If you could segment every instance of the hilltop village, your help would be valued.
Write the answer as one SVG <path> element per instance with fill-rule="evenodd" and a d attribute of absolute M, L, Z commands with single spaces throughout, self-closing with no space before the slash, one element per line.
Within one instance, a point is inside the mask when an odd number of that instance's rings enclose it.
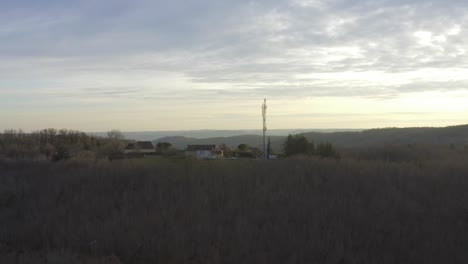
<path fill-rule="evenodd" d="M 241 144 L 236 147 L 229 147 L 225 145 L 220 146 L 215 144 L 195 145 L 187 145 L 182 151 L 175 148 L 169 142 L 160 142 L 155 145 L 150 141 L 135 141 L 127 143 L 127 144 L 121 156 L 123 158 L 140 158 L 160 155 L 169 157 L 172 156 L 183 156 L 187 158 L 192 158 L 206 160 L 222 159 L 229 158 L 227 159 L 246 158 L 262 158 L 264 153 L 258 148 L 249 146 L 245 144 Z M 276 159 L 280 155 L 271 154 L 267 155 L 269 159 Z"/>

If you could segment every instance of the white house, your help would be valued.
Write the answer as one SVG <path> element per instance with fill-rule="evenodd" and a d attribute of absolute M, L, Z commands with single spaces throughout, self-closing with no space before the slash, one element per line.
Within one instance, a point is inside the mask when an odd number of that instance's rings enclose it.
<path fill-rule="evenodd" d="M 215 146 L 217 145 L 188 145 L 185 152 L 185 156 L 188 157 L 193 157 L 199 159 L 215 159 L 219 158 L 223 156 L 223 150 L 220 149 Z"/>

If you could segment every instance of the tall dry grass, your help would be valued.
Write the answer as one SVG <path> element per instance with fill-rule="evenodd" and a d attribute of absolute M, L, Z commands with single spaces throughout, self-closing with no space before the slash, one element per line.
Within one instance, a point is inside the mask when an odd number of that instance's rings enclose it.
<path fill-rule="evenodd" d="M 183 160 L 171 162 L 158 161 L 80 162 L 49 163 L 45 162 L 0 162 L 0 255 L 1 263 L 97 263 L 110 260 L 125 263 L 431 263 L 468 263 L 467 239 L 468 235 L 468 164 L 464 161 L 449 161 L 429 163 L 393 163 L 377 161 L 325 160 L 303 158 L 271 161 L 238 160 L 234 161 L 203 161 Z"/>

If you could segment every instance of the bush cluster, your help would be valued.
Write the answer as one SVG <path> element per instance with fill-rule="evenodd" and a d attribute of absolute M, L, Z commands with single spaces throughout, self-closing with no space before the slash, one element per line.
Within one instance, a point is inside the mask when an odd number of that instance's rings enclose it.
<path fill-rule="evenodd" d="M 339 158 L 340 156 L 331 143 L 321 143 L 315 146 L 313 142 L 309 142 L 307 138 L 303 135 L 299 134 L 300 135 L 289 135 L 286 140 L 284 144 L 284 153 L 286 156 L 305 155 L 311 156 L 312 155 L 316 155 L 322 158 Z"/>
<path fill-rule="evenodd" d="M 0 134 L 0 157 L 16 160 L 51 160 L 55 161 L 64 160 L 72 158 L 83 159 L 94 159 L 100 157 L 104 157 L 118 153 L 121 153 L 125 144 L 123 137 L 118 136 L 116 131 L 109 134 L 110 136 L 106 138 L 93 136 L 80 131 L 61 129 L 62 130 L 50 129 L 41 130 L 29 133 L 25 133 L 20 130 L 6 130 Z"/>

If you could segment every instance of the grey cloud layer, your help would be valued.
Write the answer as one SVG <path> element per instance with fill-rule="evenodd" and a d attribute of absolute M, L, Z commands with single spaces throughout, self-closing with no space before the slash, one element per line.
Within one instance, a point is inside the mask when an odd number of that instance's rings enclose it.
<path fill-rule="evenodd" d="M 151 85 L 135 83 L 135 89 L 128 89 L 128 85 L 103 84 L 94 91 L 79 88 L 62 93 L 71 96 L 106 96 L 122 94 L 150 100 L 177 97 L 203 100 L 213 98 L 242 98 L 270 96 L 282 98 L 299 98 L 307 96 L 356 96 L 384 98 L 396 96 L 403 92 L 438 90 L 468 89 L 468 80 L 432 80 L 416 76 L 405 83 L 372 82 L 366 79 L 326 79 L 318 77 L 319 74 L 351 72 L 382 72 L 389 76 L 426 69 L 468 69 L 468 36 L 465 30 L 468 26 L 468 4 L 458 1 L 325 1 L 300 0 L 282 1 L 277 0 L 261 1 L 232 0 L 228 1 L 87 1 L 51 1 L 47 4 L 32 6 L 33 2 L 20 5 L 11 1 L 0 4 L 7 12 L 0 17 L 0 59 L 6 63 L 0 66 L 2 79 L 30 78 L 31 82 L 43 79 L 46 83 L 58 78 L 54 87 L 65 86 L 78 78 L 85 79 L 88 73 L 107 75 L 111 74 L 150 75 L 156 72 L 168 72 L 180 74 L 194 84 L 210 86 L 212 88 L 190 89 L 171 87 L 167 84 Z M 0 92 L 14 86 L 0 84 Z M 167 91 L 172 89 L 179 92 L 177 96 Z"/>

